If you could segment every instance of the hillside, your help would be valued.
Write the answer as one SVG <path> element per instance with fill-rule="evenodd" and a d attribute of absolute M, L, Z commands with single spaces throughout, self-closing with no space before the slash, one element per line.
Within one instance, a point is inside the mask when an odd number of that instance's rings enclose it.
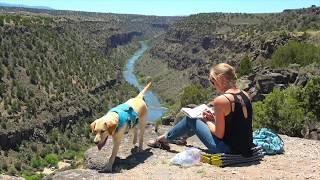
<path fill-rule="evenodd" d="M 215 64 L 225 62 L 234 66 L 238 77 L 238 86 L 249 93 L 253 101 L 254 116 L 253 124 L 254 128 L 267 127 L 271 128 L 277 132 L 291 136 L 308 138 L 320 140 L 320 109 L 318 105 L 320 101 L 319 81 L 320 73 L 320 7 L 313 6 L 309 8 L 290 10 L 285 10 L 280 13 L 252 14 L 226 13 L 205 13 L 193 15 L 180 19 L 170 27 L 166 33 L 153 40 L 148 51 L 137 64 L 136 71 L 141 81 L 151 77 L 154 82 L 154 91 L 160 95 L 163 104 L 170 109 L 166 117 L 158 121 L 172 122 L 177 120 L 176 116 L 181 107 L 191 104 L 207 103 L 217 95 L 214 88 L 208 80 L 209 69 Z"/>
<path fill-rule="evenodd" d="M 208 69 L 214 64 L 221 62 L 227 62 L 239 69 L 241 59 L 248 57 L 253 67 L 254 74 L 258 74 L 266 68 L 270 66 L 270 62 L 273 54 L 277 48 L 287 44 L 290 41 L 304 42 L 319 46 L 320 40 L 320 7 L 312 7 L 310 8 L 295 10 L 286 10 L 280 13 L 258 14 L 228 13 L 207 13 L 192 15 L 179 20 L 170 27 L 167 32 L 153 41 L 152 47 L 149 52 L 137 66 L 137 71 L 142 76 L 152 76 L 155 80 L 158 87 L 154 89 L 162 89 L 162 87 L 169 87 L 164 91 L 157 91 L 161 96 L 170 99 L 167 101 L 175 101 L 180 97 L 175 95 L 181 93 L 183 86 L 177 87 L 168 85 L 171 80 L 167 81 L 163 80 L 170 73 L 169 77 L 179 74 L 183 74 L 182 82 L 174 82 L 187 85 L 194 83 L 199 83 L 205 87 L 211 86 L 207 80 Z M 160 72 L 151 65 L 156 63 L 158 67 L 160 62 L 167 69 Z M 147 61 L 152 62 L 147 65 Z M 250 80 L 255 79 L 252 76 Z"/>
<path fill-rule="evenodd" d="M 91 142 L 89 134 L 88 123 L 100 113 L 136 94 L 136 89 L 124 81 L 122 75 L 122 69 L 127 59 L 139 46 L 137 40 L 146 39 L 163 33 L 176 18 L 130 15 L 123 15 L 66 11 L 57 11 L 34 9 L 1 7 L 0 12 L 0 148 L 0 173 L 17 174 L 32 172 L 46 165 L 39 162 L 51 153 L 68 156 L 72 161 L 82 156 L 81 151 Z"/>
<path fill-rule="evenodd" d="M 16 175 L 31 178 L 40 178 L 44 169 L 57 168 L 59 161 L 68 161 L 74 170 L 55 173 L 45 178 L 76 179 L 80 177 L 117 178 L 123 179 L 135 175 L 142 178 L 168 178 L 183 177 L 187 174 L 194 178 L 211 178 L 218 174 L 223 178 L 269 178 L 271 173 L 273 178 L 319 178 L 318 167 L 318 157 L 319 141 L 295 138 L 282 135 L 286 144 L 286 151 L 284 155 L 266 157 L 260 164 L 220 169 L 205 165 L 183 169 L 168 165 L 168 161 L 175 153 L 148 148 L 143 154 L 131 155 L 129 146 L 122 146 L 120 152 L 120 163 L 114 174 L 98 174 L 95 167 L 103 164 L 107 158 L 100 157 L 110 154 L 110 140 L 102 152 L 98 152 L 93 145 L 88 124 L 95 118 L 101 116 L 107 109 L 128 99 L 137 93 L 136 89 L 123 80 L 122 71 L 126 61 L 139 46 L 138 40 L 146 40 L 150 47 L 136 66 L 136 70 L 142 83 L 151 77 L 153 81 L 153 91 L 159 94 L 163 103 L 169 110 L 165 116 L 158 121 L 169 124 L 178 119 L 180 106 L 202 102 L 206 102 L 216 94 L 212 90 L 207 76 L 210 66 L 222 61 L 234 65 L 239 73 L 239 85 L 253 96 L 255 113 L 254 126 L 273 127 L 278 132 L 289 135 L 320 140 L 320 7 L 313 7 L 268 14 L 210 13 L 199 14 L 183 17 L 163 17 L 119 14 L 113 14 L 21 8 L 0 7 L 0 174 Z M 146 141 L 157 136 L 149 126 Z M 197 139 L 190 139 L 190 145 L 201 146 Z M 196 103 L 187 100 L 194 95 L 198 95 Z M 177 151 L 181 151 L 183 147 L 173 146 Z M 92 166 L 87 159 L 95 159 Z M 165 131 L 168 127 L 161 126 L 160 130 Z M 301 172 L 296 170 L 299 163 Z M 83 165 L 89 169 L 82 170 Z"/>

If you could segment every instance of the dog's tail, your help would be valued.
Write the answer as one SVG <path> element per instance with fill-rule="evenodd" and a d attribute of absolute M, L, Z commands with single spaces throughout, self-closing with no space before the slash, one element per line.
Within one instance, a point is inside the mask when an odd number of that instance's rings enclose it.
<path fill-rule="evenodd" d="M 151 85 L 151 83 L 152 85 L 151 80 L 144 88 L 137 96 L 137 98 L 139 98 L 143 99 L 144 95 Z"/>

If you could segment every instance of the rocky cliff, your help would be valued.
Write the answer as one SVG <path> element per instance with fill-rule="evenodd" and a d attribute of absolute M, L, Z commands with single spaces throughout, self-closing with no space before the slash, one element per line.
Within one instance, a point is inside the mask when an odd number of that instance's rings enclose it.
<path fill-rule="evenodd" d="M 184 150 L 188 147 L 195 146 L 193 147 L 204 148 L 199 139 L 195 137 L 188 139 L 188 146 L 183 146 L 171 145 L 171 150 L 167 151 L 158 149 L 151 149 L 146 146 L 144 152 L 138 153 L 131 153 L 131 142 L 132 138 L 131 133 L 126 135 L 122 141 L 116 161 L 113 168 L 113 173 L 100 173 L 97 171 L 104 166 L 110 156 L 112 149 L 112 141 L 108 140 L 104 148 L 99 152 L 95 146 L 91 148 L 86 152 L 85 159 L 85 163 L 84 168 L 64 171 L 55 173 L 47 176 L 43 179 L 90 179 L 94 178 L 101 179 L 126 179 L 129 177 L 136 179 L 144 178 L 149 179 L 195 179 L 197 178 L 206 179 L 218 178 L 227 179 L 235 178 L 250 179 L 320 179 L 320 173 L 316 170 L 320 168 L 319 161 L 319 154 L 320 142 L 316 141 L 290 137 L 283 135 L 280 136 L 284 140 L 285 146 L 285 151 L 283 154 L 271 156 L 265 156 L 261 162 L 245 164 L 235 165 L 231 167 L 220 168 L 207 164 L 203 164 L 186 168 L 170 165 L 170 160 L 175 154 Z M 156 138 L 157 134 L 153 131 L 153 127 L 148 127 L 146 132 L 145 141 Z M 168 130 L 169 126 L 162 126 L 159 131 L 162 133 Z"/>
<path fill-rule="evenodd" d="M 163 36 L 159 37 L 150 50 L 150 57 L 164 62 L 171 68 L 181 71 L 186 71 L 192 82 L 197 82 L 201 81 L 201 77 L 207 75 L 207 71 L 211 65 L 221 62 L 227 62 L 238 68 L 240 64 L 240 60 L 247 55 L 257 71 L 263 70 L 262 68 L 268 64 L 268 61 L 278 47 L 286 44 L 290 41 L 320 43 L 305 32 L 306 29 L 317 31 L 320 27 L 319 21 L 320 17 L 319 12 L 319 7 L 305 8 L 307 9 L 285 11 L 281 13 L 273 13 L 260 15 L 258 14 L 242 14 L 206 13 L 189 16 L 182 19 L 173 24 Z"/>

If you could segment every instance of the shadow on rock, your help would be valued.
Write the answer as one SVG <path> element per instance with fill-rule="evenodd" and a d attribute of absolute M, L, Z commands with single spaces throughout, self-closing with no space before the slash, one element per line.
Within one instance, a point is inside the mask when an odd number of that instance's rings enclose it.
<path fill-rule="evenodd" d="M 136 147 L 130 150 L 134 154 L 132 154 L 128 156 L 124 159 L 122 159 L 118 157 L 117 156 L 113 165 L 112 172 L 110 173 L 120 173 L 122 169 L 129 170 L 135 167 L 139 164 L 144 163 L 146 159 L 147 159 L 154 154 L 151 151 L 150 153 L 151 148 L 145 149 L 144 151 L 140 152 L 136 152 L 136 148 L 138 148 Z M 108 173 L 106 172 L 101 170 L 100 173 Z"/>
<path fill-rule="evenodd" d="M 227 166 L 229 167 L 245 167 L 253 165 L 257 165 L 261 163 L 260 161 L 262 160 L 258 161 L 248 162 L 236 164 L 230 165 Z"/>

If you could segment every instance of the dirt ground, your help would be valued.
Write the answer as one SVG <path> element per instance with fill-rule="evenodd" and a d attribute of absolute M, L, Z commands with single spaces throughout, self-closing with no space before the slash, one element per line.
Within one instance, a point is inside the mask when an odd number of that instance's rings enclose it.
<path fill-rule="evenodd" d="M 111 154 L 112 142 L 110 139 L 102 150 L 98 151 L 96 147 L 92 147 L 86 153 L 84 169 L 69 170 L 61 172 L 57 172 L 45 178 L 48 179 L 136 179 L 320 179 L 320 141 L 310 140 L 281 135 L 285 143 L 285 150 L 284 154 L 271 156 L 265 156 L 260 163 L 242 164 L 223 168 L 217 167 L 207 164 L 201 164 L 197 166 L 185 167 L 181 167 L 170 164 L 170 159 L 177 153 L 187 149 L 183 146 L 171 145 L 171 151 L 167 151 L 159 149 L 155 149 L 145 146 L 145 151 L 140 153 L 131 153 L 132 143 L 132 138 L 131 134 L 127 134 L 123 140 L 112 173 L 99 173 L 98 170 L 102 168 Z M 157 134 L 153 131 L 153 127 L 148 127 L 146 132 L 145 141 L 156 138 Z M 197 137 L 188 138 L 188 145 L 204 148 Z M 170 127 L 165 126 L 161 126 L 159 132 L 166 132 Z"/>

